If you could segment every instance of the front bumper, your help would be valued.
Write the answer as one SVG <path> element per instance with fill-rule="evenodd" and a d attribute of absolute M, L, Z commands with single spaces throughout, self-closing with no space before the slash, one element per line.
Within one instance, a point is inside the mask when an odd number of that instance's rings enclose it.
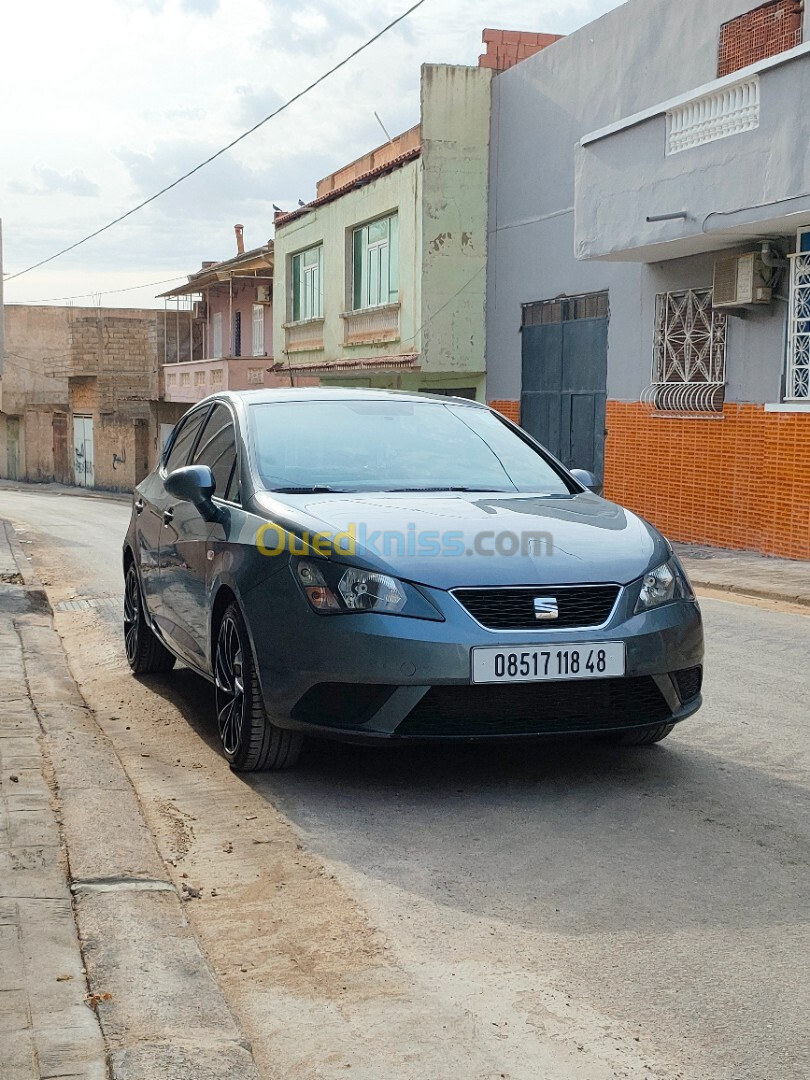
<path fill-rule="evenodd" d="M 377 614 L 320 615 L 310 610 L 290 574 L 281 572 L 243 597 L 267 710 L 278 725 L 350 740 L 528 737 L 543 734 L 612 730 L 677 722 L 697 711 L 701 704 L 700 687 L 703 656 L 702 621 L 697 603 L 675 602 L 639 615 L 632 614 L 633 589 L 624 589 L 608 623 L 597 630 L 489 631 L 478 624 L 449 592 L 421 587 L 444 616 L 444 622 Z M 622 640 L 627 648 L 625 678 L 553 682 L 471 685 L 471 648 L 478 646 L 528 646 L 585 643 Z"/>

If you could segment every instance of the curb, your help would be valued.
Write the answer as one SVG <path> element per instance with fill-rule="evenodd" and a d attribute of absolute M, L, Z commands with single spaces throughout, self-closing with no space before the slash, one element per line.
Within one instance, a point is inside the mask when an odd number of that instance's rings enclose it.
<path fill-rule="evenodd" d="M 143 815 L 139 799 L 114 748 L 84 700 L 70 670 L 46 592 L 38 581 L 9 523 L 0 518 L 0 526 L 23 581 L 30 614 L 14 618 L 21 645 L 24 682 L 42 733 L 40 744 L 55 792 L 72 910 L 89 993 L 105 1044 L 111 1080 L 174 1080 L 179 1074 L 200 1080 L 259 1080 L 250 1046 L 223 995 L 215 975 L 196 938 Z"/>
<path fill-rule="evenodd" d="M 26 492 L 31 491 L 50 494 L 57 496 L 71 496 L 79 498 L 109 500 L 130 504 L 132 497 L 132 492 L 124 492 L 106 491 L 102 489 L 87 489 L 52 483 L 20 482 L 0 481 L 0 491 Z"/>
<path fill-rule="evenodd" d="M 740 586 L 702 579 L 689 572 L 689 579 L 694 587 L 714 591 L 725 592 L 742 597 L 746 597 L 786 603 L 810 608 L 810 595 L 804 594 L 792 594 L 783 590 L 754 586 Z"/>

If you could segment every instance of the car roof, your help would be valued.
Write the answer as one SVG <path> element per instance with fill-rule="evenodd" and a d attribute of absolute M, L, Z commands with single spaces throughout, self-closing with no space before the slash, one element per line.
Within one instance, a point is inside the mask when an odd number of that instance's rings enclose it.
<path fill-rule="evenodd" d="M 433 402 L 452 402 L 480 408 L 488 408 L 484 404 L 470 399 L 443 395 L 434 395 L 427 392 L 414 392 L 362 387 L 356 388 L 328 387 L 292 387 L 286 388 L 237 391 L 224 391 L 203 400 L 229 400 L 247 405 L 300 401 L 349 400 L 371 400 L 385 397 L 422 403 Z"/>

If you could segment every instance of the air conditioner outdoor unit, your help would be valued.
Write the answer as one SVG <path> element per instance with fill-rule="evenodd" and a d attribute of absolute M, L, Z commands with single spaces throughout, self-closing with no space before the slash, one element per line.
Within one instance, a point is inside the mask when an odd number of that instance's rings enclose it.
<path fill-rule="evenodd" d="M 257 301 L 260 303 L 269 303 L 271 300 L 271 286 L 257 286 Z"/>
<path fill-rule="evenodd" d="M 771 277 L 772 272 L 764 263 L 758 251 L 719 258 L 714 263 L 713 289 L 713 308 L 736 308 L 752 305 L 770 304 L 772 300 L 772 290 L 768 283 Z"/>
<path fill-rule="evenodd" d="M 205 301 L 195 301 L 192 305 L 192 318 L 196 320 L 201 320 L 207 318 L 207 306 Z"/>

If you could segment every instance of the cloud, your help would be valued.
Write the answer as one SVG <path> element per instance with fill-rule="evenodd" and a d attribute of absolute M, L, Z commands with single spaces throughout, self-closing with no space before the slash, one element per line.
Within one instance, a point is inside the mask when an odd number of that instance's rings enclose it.
<path fill-rule="evenodd" d="M 269 85 L 255 85 L 246 83 L 235 85 L 234 90 L 235 99 L 234 120 L 237 126 L 248 128 L 277 109 L 285 99 Z"/>
<path fill-rule="evenodd" d="M 16 179 L 9 182 L 9 189 L 17 194 L 38 195 L 66 194 L 81 197 L 98 197 L 101 187 L 77 168 L 65 173 L 46 166 L 34 166 L 32 172 L 39 178 L 39 184 L 26 183 Z"/>

